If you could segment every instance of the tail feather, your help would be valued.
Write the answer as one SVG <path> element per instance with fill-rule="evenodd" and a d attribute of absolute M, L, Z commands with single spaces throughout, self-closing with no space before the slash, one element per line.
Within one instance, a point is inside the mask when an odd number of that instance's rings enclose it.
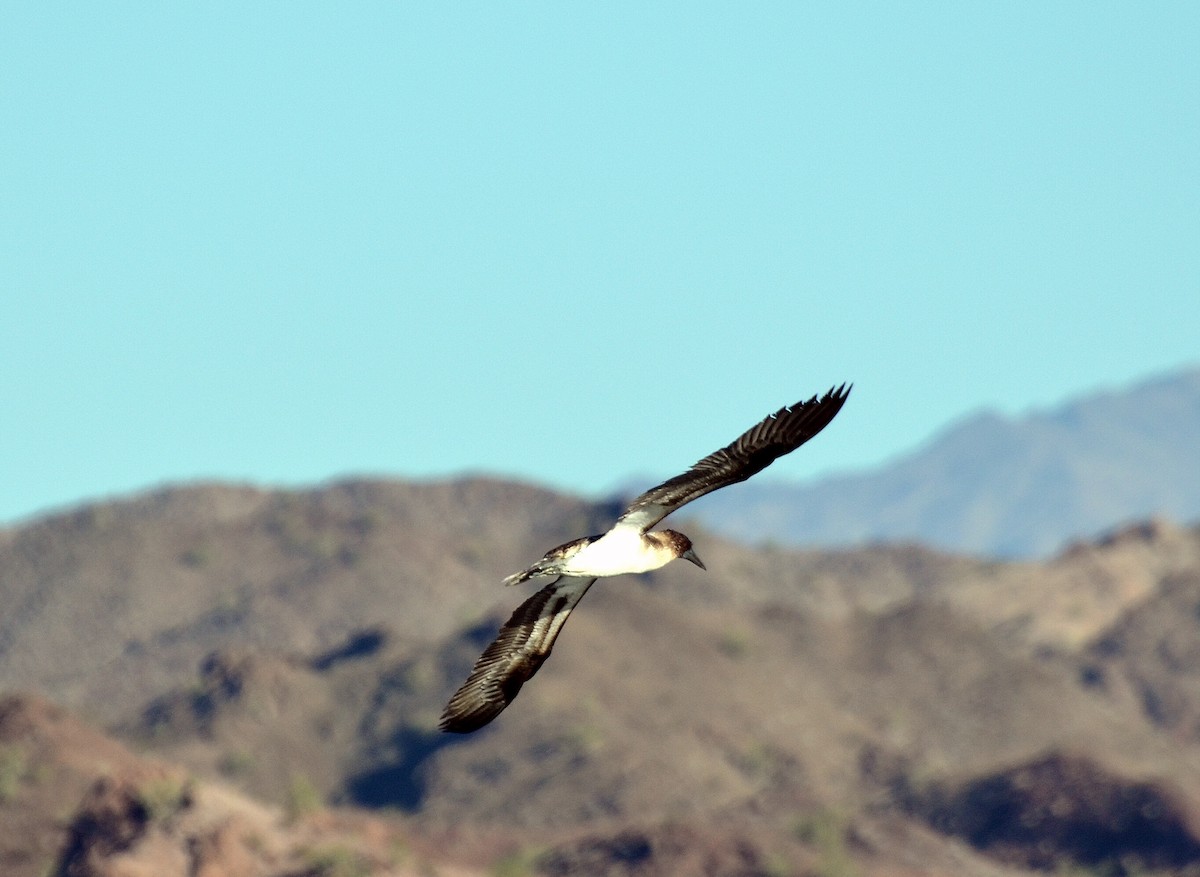
<path fill-rule="evenodd" d="M 512 586 L 520 584 L 534 577 L 552 575 L 559 575 L 560 573 L 552 569 L 548 569 L 546 561 L 540 561 L 522 571 L 509 576 L 502 580 L 505 586 Z"/>
<path fill-rule="evenodd" d="M 525 570 L 506 577 L 503 580 L 503 586 L 514 586 L 526 581 L 533 576 L 530 570 Z"/>

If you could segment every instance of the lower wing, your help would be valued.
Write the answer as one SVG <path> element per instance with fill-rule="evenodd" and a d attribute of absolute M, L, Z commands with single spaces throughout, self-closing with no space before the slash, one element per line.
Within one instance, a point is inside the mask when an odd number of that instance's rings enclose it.
<path fill-rule="evenodd" d="M 475 664 L 468 678 L 450 699 L 443 712 L 439 725 L 440 729 L 447 732 L 468 733 L 485 725 L 499 715 L 516 696 L 524 683 L 534 675 L 550 654 L 554 643 L 570 613 L 596 579 L 585 577 L 562 576 L 533 595 L 519 606 Z"/>

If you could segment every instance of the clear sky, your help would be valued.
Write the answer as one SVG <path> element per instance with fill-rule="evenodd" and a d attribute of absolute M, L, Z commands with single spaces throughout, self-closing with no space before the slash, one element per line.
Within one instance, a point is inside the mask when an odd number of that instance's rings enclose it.
<path fill-rule="evenodd" d="M 591 493 L 640 473 L 670 476 L 774 409 L 848 379 L 857 383 L 851 401 L 827 434 L 771 471 L 792 480 L 879 464 L 982 406 L 1014 414 L 1200 361 L 1200 3 L 698 3 L 17 3 L 7 4 L 0 34 L 0 522 L 65 504 L 176 480 L 226 478 L 295 486 L 352 474 L 422 477 L 489 471 Z"/>

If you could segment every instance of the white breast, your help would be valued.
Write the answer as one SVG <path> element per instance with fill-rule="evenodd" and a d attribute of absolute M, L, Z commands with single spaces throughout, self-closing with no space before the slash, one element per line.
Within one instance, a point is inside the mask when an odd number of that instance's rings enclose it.
<path fill-rule="evenodd" d="M 564 570 L 567 574 L 585 576 L 611 576 L 629 573 L 640 573 L 662 567 L 675 557 L 669 548 L 653 545 L 645 540 L 638 529 L 630 527 L 618 526 L 583 548 L 569 560 Z"/>

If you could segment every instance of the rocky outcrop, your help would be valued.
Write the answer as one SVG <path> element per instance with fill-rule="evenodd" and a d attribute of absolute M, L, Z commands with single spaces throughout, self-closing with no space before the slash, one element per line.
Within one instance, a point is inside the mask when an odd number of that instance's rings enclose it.
<path fill-rule="evenodd" d="M 914 807 L 939 831 L 964 838 L 976 848 L 1001 861 L 1042 870 L 1079 866 L 1101 869 L 1105 873 L 1125 873 L 1131 869 L 1147 869 L 1178 874 L 1200 874 L 1200 802 L 1163 779 L 1126 777 L 1084 755 L 1057 752 L 1035 761 L 962 782 L 954 787 L 937 787 L 920 796 Z"/>

